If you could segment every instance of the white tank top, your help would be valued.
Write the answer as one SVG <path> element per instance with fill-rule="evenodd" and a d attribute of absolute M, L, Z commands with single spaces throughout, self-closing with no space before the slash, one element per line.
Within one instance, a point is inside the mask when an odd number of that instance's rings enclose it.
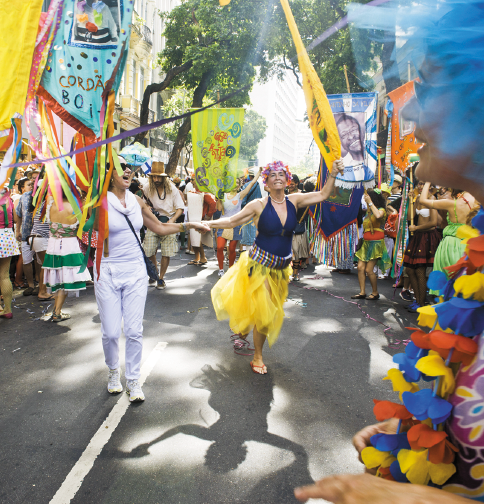
<path fill-rule="evenodd" d="M 139 245 L 124 216 L 116 207 L 122 207 L 114 194 L 108 191 L 108 212 L 109 234 L 109 256 L 104 258 L 104 252 L 100 263 L 113 262 L 119 263 L 123 262 L 143 261 L 142 254 Z M 127 214 L 139 239 L 140 237 L 139 231 L 143 225 L 143 220 L 141 208 L 134 195 L 128 191 L 126 193 L 126 203 L 129 210 Z M 113 200 L 115 197 L 117 201 Z"/>
<path fill-rule="evenodd" d="M 235 198 L 229 199 L 229 198 L 227 194 L 225 194 L 225 199 L 223 203 L 224 210 L 224 214 L 223 217 L 229 217 L 237 213 L 241 210 L 241 203 L 238 192 L 234 197 Z"/>

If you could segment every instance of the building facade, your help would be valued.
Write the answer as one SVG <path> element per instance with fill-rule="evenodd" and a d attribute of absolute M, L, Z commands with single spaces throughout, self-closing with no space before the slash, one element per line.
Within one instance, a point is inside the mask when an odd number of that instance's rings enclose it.
<path fill-rule="evenodd" d="M 252 108 L 266 119 L 267 127 L 266 137 L 259 143 L 258 154 L 259 164 L 264 165 L 276 160 L 280 160 L 290 165 L 294 165 L 297 161 L 296 153 L 297 149 L 296 121 L 298 113 L 298 94 L 300 90 L 295 77 L 291 72 L 287 71 L 283 75 L 283 80 L 275 77 L 265 84 L 256 83 L 250 96 Z"/>
<path fill-rule="evenodd" d="M 117 127 L 116 134 L 134 129 L 140 125 L 141 106 L 145 89 L 151 83 L 161 82 L 164 78 L 156 64 L 157 54 L 164 49 L 165 42 L 162 33 L 164 28 L 160 13 L 169 11 L 179 4 L 179 0 L 134 0 L 132 28 L 127 63 L 116 101 L 115 123 Z M 158 128 L 149 131 L 142 143 L 151 148 L 154 161 L 162 161 L 167 163 L 172 149 L 172 142 L 167 140 L 162 128 Z M 150 100 L 148 123 L 163 119 L 162 107 L 164 100 L 168 99 L 170 95 L 168 91 L 152 94 Z M 128 138 L 119 145 L 119 149 L 131 142 L 133 138 Z"/>
<path fill-rule="evenodd" d="M 296 152 L 296 163 L 298 164 L 302 161 L 306 160 L 311 162 L 312 170 L 317 173 L 320 161 L 320 152 L 307 121 L 300 119 L 296 119 L 296 126 L 297 141 Z"/>

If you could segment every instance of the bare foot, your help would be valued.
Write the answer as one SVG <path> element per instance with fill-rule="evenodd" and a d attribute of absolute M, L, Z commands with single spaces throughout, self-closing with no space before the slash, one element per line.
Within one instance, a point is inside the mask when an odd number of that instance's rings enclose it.
<path fill-rule="evenodd" d="M 264 364 L 261 359 L 257 359 L 253 358 L 255 359 L 250 363 L 250 365 L 254 373 L 259 374 L 267 374 L 267 368 Z"/>

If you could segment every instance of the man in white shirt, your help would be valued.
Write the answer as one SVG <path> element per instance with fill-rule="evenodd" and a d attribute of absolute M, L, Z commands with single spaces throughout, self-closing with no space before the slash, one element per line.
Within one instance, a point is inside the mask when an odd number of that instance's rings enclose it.
<path fill-rule="evenodd" d="M 183 212 L 184 207 L 184 203 L 177 188 L 170 180 L 164 170 L 164 162 L 153 162 L 151 173 L 150 172 L 147 179 L 141 180 L 141 188 L 146 198 L 151 205 L 157 218 L 162 222 L 174 223 Z M 156 252 L 159 244 L 161 249 L 160 276 L 161 281 L 157 285 L 157 289 L 164 289 L 166 285 L 163 279 L 168 267 L 170 260 L 178 251 L 178 247 L 176 235 L 172 235 L 160 236 L 148 230 L 144 239 L 143 246 L 146 255 L 156 266 Z M 156 281 L 150 280 L 150 285 L 154 285 Z"/>

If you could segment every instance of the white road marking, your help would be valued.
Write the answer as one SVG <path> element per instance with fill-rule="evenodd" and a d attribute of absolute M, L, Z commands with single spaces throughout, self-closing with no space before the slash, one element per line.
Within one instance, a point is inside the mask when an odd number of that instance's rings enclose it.
<path fill-rule="evenodd" d="M 130 404 L 127 394 L 123 391 L 121 396 L 109 415 L 92 438 L 89 444 L 60 487 L 50 502 L 50 504 L 68 504 L 74 497 L 81 486 L 85 477 L 88 475 L 101 451 L 107 443 L 126 412 Z M 152 371 L 162 352 L 166 347 L 168 343 L 164 342 L 159 342 L 152 351 L 147 359 L 141 368 L 140 384 L 143 385 L 146 379 Z"/>

